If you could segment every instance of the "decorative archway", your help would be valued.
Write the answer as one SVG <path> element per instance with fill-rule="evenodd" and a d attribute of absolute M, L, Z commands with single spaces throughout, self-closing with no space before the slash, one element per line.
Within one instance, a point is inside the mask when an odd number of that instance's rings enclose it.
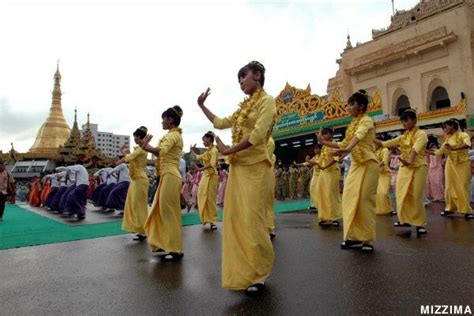
<path fill-rule="evenodd" d="M 451 106 L 451 102 L 448 95 L 447 91 L 444 87 L 440 86 L 437 86 L 433 91 L 431 97 L 430 107 L 430 111 L 432 111 L 443 108 L 449 107 Z"/>
<path fill-rule="evenodd" d="M 411 108 L 410 102 L 406 92 L 403 88 L 399 88 L 393 93 L 392 98 L 392 114 L 398 116 L 405 110 Z"/>
<path fill-rule="evenodd" d="M 449 98 L 449 94 L 448 93 L 446 84 L 439 78 L 434 78 L 428 86 L 427 95 L 427 110 L 432 111 L 443 108 L 451 106 L 451 102 Z"/>

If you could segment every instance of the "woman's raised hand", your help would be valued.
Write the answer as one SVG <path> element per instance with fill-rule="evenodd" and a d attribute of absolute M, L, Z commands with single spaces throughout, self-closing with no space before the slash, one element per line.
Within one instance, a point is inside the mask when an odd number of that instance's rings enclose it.
<path fill-rule="evenodd" d="M 210 88 L 207 88 L 205 92 L 201 93 L 202 94 L 198 97 L 197 102 L 200 107 L 203 107 L 205 102 L 207 98 L 210 94 L 211 91 Z"/>
<path fill-rule="evenodd" d="M 139 146 L 143 148 L 147 146 L 153 137 L 153 135 L 151 134 L 147 134 L 143 139 L 139 141 Z"/>

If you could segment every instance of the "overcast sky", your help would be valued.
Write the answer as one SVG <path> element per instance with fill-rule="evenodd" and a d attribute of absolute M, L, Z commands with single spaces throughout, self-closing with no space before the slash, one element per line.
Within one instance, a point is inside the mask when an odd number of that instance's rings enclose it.
<path fill-rule="evenodd" d="M 33 144 L 37 131 L 48 115 L 53 87 L 53 78 L 58 58 L 62 75 L 63 113 L 72 128 L 74 110 L 77 106 L 79 124 L 85 123 L 87 112 L 91 113 L 91 122 L 99 124 L 99 130 L 130 135 L 139 125 L 146 125 L 155 136 L 155 143 L 164 132 L 161 128 L 161 114 L 167 107 L 178 104 L 185 110 L 182 123 L 186 151 L 191 143 L 200 143 L 201 135 L 213 128 L 196 105 L 196 97 L 209 86 L 213 91 L 206 104 L 218 115 L 229 115 L 244 97 L 237 82 L 237 70 L 251 60 L 258 60 L 267 67 L 265 88 L 271 95 L 277 95 L 287 82 L 302 89 L 310 82 L 313 92 L 322 95 L 326 93 L 327 80 L 337 72 L 336 60 L 346 45 L 347 31 L 351 36 L 353 45 L 370 40 L 372 29 L 389 26 L 392 9 L 391 0 L 235 1 L 192 1 L 124 0 L 120 1 L 92 0 L 71 1 L 67 0 L 49 1 L 0 0 L 0 150 L 7 151 L 12 141 L 19 152 L 27 151 Z M 409 9 L 419 1 L 413 0 L 395 0 L 396 9 Z M 230 132 L 218 132 L 229 144 Z"/>

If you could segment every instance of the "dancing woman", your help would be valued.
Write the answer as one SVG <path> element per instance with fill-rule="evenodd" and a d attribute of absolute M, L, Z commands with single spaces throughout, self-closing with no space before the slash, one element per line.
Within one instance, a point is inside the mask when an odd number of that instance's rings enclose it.
<path fill-rule="evenodd" d="M 205 225 L 209 223 L 211 230 L 216 230 L 217 226 L 214 224 L 218 221 L 217 200 L 218 178 L 217 170 L 218 152 L 214 145 L 214 134 L 209 131 L 202 137 L 203 143 L 207 150 L 202 154 L 199 153 L 195 145 L 191 147 L 191 154 L 203 164 L 203 167 L 199 170 L 203 173 L 199 183 L 198 198 L 199 203 L 198 205 L 199 213 L 202 225 Z"/>
<path fill-rule="evenodd" d="M 134 239 L 140 241 L 146 239 L 144 228 L 144 226 L 148 213 L 148 192 L 149 186 L 148 177 L 146 172 L 147 158 L 147 152 L 140 147 L 136 147 L 132 153 L 127 154 L 123 148 L 122 151 L 124 155 L 123 160 L 117 163 L 127 162 L 129 165 L 129 175 L 131 179 L 126 197 L 122 229 L 137 234 Z M 134 141 L 137 144 L 146 137 L 148 131 L 146 127 L 142 126 L 133 133 Z"/>
<path fill-rule="evenodd" d="M 379 140 L 375 140 L 376 144 L 385 148 L 398 147 L 401 153 L 400 159 L 401 165 L 397 176 L 396 195 L 397 213 L 399 221 L 393 224 L 396 227 L 405 227 L 416 226 L 416 230 L 417 234 L 426 234 L 427 230 L 423 227 L 426 223 L 426 216 L 424 202 L 424 197 L 425 187 L 428 169 L 425 157 L 425 152 L 428 141 L 427 134 L 416 127 L 417 118 L 415 110 L 407 109 L 401 114 L 400 119 L 405 131 L 402 135 L 390 140 L 383 142 Z"/>
<path fill-rule="evenodd" d="M 150 211 L 144 226 L 144 230 L 151 248 L 154 253 L 163 253 L 162 260 L 167 261 L 179 261 L 183 256 L 182 225 L 180 199 L 180 193 L 182 185 L 182 179 L 179 170 L 179 163 L 183 147 L 182 131 L 179 127 L 183 113 L 182 109 L 178 105 L 167 109 L 162 114 L 162 126 L 164 130 L 168 130 L 168 132 L 159 142 L 158 147 L 154 147 L 148 144 L 153 136 L 148 135 L 138 143 L 142 149 L 155 155 L 159 161 L 160 182 Z"/>
<path fill-rule="evenodd" d="M 263 90 L 265 69 L 260 62 L 251 62 L 239 70 L 238 77 L 241 89 L 249 97 L 244 100 L 232 115 L 226 118 L 220 118 L 214 115 L 204 104 L 210 92 L 210 88 L 198 97 L 198 105 L 215 128 L 221 129 L 232 128 L 232 146 L 226 146 L 217 137 L 217 147 L 222 154 L 228 156 L 230 167 L 224 205 L 222 263 L 222 286 L 227 289 L 236 290 L 246 290 L 247 295 L 253 295 L 261 292 L 265 288 L 264 283 L 273 268 L 274 254 L 272 244 L 269 237 L 266 220 L 266 210 L 267 198 L 270 188 L 269 178 L 271 171 L 271 158 L 268 153 L 267 146 L 276 114 L 275 100 Z"/>
<path fill-rule="evenodd" d="M 317 195 L 319 198 L 317 199 L 318 211 L 318 224 L 323 227 L 326 226 L 338 226 L 340 225 L 338 221 L 341 217 L 341 203 L 339 189 L 340 171 L 338 161 L 333 158 L 333 151 L 330 147 L 323 145 L 319 161 L 316 165 L 318 166 L 321 171 L 318 179 L 317 190 Z M 324 128 L 320 131 L 322 136 L 325 141 L 332 141 L 334 131 L 330 128 Z"/>
<path fill-rule="evenodd" d="M 389 149 L 378 146 L 375 152 L 377 160 L 379 164 L 379 178 L 377 190 L 376 207 L 376 215 L 395 215 L 396 213 L 392 213 L 393 209 L 392 208 L 391 200 L 389 195 L 391 184 L 391 172 L 389 166 Z M 377 135 L 377 139 L 381 140 L 381 141 L 385 140 L 384 135 Z"/>
<path fill-rule="evenodd" d="M 348 99 L 349 112 L 353 119 L 347 129 L 344 140 L 338 143 L 331 142 L 324 139 L 321 133 L 317 134 L 318 142 L 323 145 L 330 147 L 335 148 L 335 153 L 342 157 L 350 153 L 352 157 L 350 169 L 344 187 L 342 199 L 342 205 L 344 228 L 343 241 L 341 245 L 341 249 L 351 249 L 356 248 L 365 251 L 373 251 L 374 247 L 370 243 L 376 239 L 375 223 L 376 193 L 378 181 L 378 164 L 375 155 L 373 142 L 375 137 L 374 121 L 367 115 L 368 97 L 365 90 L 359 90 Z"/>
<path fill-rule="evenodd" d="M 447 155 L 448 157 L 445 166 L 445 171 L 446 185 L 445 194 L 446 206 L 445 211 L 441 212 L 441 216 L 448 216 L 458 212 L 464 215 L 466 219 L 474 219 L 470 203 L 470 189 L 471 173 L 470 162 L 468 153 L 471 146 L 471 141 L 468 134 L 459 130 L 459 124 L 457 120 L 451 119 L 443 123 L 443 129 L 447 137 L 441 148 L 436 151 L 431 150 L 427 153 L 438 156 Z"/>

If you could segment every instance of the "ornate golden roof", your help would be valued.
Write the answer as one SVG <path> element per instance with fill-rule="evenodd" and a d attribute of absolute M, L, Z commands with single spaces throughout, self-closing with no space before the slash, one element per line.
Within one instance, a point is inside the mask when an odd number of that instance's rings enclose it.
<path fill-rule="evenodd" d="M 61 94 L 62 96 L 60 85 L 61 75 L 59 71 L 59 62 L 54 77 L 55 84 L 52 94 L 52 103 L 48 117 L 39 130 L 34 143 L 29 152 L 36 154 L 48 154 L 57 153 L 59 147 L 63 145 L 68 140 L 70 133 L 70 128 L 65 119 L 62 111 L 61 102 Z"/>
<path fill-rule="evenodd" d="M 472 6 L 472 1 L 458 0 L 421 0 L 416 6 L 409 10 L 399 10 L 392 16 L 390 25 L 389 27 L 377 30 L 372 30 L 372 35 L 373 39 L 376 39 L 387 34 L 416 23 L 419 21 L 459 5 L 467 4 Z"/>

